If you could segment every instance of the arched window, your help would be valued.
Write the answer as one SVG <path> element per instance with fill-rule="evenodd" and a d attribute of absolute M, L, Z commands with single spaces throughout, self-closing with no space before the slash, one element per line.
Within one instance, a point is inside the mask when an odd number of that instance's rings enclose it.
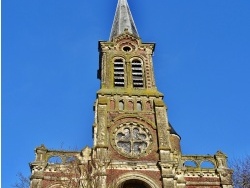
<path fill-rule="evenodd" d="M 142 104 L 139 100 L 137 103 L 137 109 L 138 111 L 142 111 Z"/>
<path fill-rule="evenodd" d="M 140 88 L 144 87 L 143 74 L 143 69 L 142 62 L 140 60 L 136 59 L 135 58 L 132 62 L 132 73 L 133 87 L 136 88 Z"/>
<path fill-rule="evenodd" d="M 114 87 L 124 87 L 125 83 L 124 74 L 124 60 L 122 59 L 115 59 L 114 64 Z"/>
<path fill-rule="evenodd" d="M 123 101 L 119 101 L 119 110 L 124 110 L 124 102 Z"/>

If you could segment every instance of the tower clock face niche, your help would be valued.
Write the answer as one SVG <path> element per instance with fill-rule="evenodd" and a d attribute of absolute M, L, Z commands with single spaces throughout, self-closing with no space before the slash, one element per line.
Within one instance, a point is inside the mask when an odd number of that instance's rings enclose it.
<path fill-rule="evenodd" d="M 114 149 L 120 154 L 126 157 L 133 158 L 139 158 L 139 157 L 147 155 L 150 151 L 152 140 L 152 135 L 151 135 L 149 130 L 142 125 L 138 123 L 134 122 L 128 122 L 119 125 L 115 127 L 112 133 L 111 142 Z"/>

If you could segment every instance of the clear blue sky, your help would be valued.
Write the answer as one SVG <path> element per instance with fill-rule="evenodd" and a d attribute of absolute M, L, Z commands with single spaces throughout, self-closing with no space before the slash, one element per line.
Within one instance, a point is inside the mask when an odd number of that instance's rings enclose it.
<path fill-rule="evenodd" d="M 92 146 L 92 127 L 94 119 L 92 108 L 100 84 L 96 77 L 96 72 L 98 68 L 98 52 L 97 45 L 99 40 L 108 40 L 116 6 L 118 0 L 20 0 L 2 0 L 2 187 L 9 188 L 17 180 L 16 173 L 21 172 L 28 176 L 30 172 L 28 163 L 35 159 L 34 148 L 43 143 L 50 149 L 81 149 L 87 145 Z M 164 99 L 168 107 L 168 111 L 170 122 L 182 138 L 182 149 L 184 154 L 214 154 L 217 150 L 221 150 L 227 154 L 229 158 L 240 157 L 250 153 L 250 12 L 250 0 L 244 0 L 153 0 L 128 0 L 140 36 L 144 42 L 156 42 L 156 48 L 154 56 L 154 67 L 158 89 L 166 95 Z"/>

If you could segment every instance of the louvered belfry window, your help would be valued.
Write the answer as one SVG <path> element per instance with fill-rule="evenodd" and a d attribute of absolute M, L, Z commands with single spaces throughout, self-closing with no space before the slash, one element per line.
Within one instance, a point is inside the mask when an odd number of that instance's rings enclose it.
<path fill-rule="evenodd" d="M 124 87 L 125 83 L 123 82 L 125 82 L 124 77 L 124 63 L 123 59 L 116 59 L 114 62 L 114 87 Z"/>
<path fill-rule="evenodd" d="M 133 87 L 136 88 L 140 88 L 144 87 L 143 76 L 143 71 L 142 62 L 139 60 L 133 60 L 132 63 L 132 71 Z"/>

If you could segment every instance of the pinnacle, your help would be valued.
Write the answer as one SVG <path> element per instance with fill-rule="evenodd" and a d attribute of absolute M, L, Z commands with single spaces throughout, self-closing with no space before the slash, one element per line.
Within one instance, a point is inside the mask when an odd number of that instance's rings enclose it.
<path fill-rule="evenodd" d="M 127 2 L 127 0 L 118 0 L 118 4 L 117 5 L 114 19 L 111 31 L 110 37 L 110 41 L 115 37 L 121 34 L 126 30 L 133 35 L 137 37 L 139 37 L 139 35 L 136 28 L 131 12 L 129 6 Z"/>

